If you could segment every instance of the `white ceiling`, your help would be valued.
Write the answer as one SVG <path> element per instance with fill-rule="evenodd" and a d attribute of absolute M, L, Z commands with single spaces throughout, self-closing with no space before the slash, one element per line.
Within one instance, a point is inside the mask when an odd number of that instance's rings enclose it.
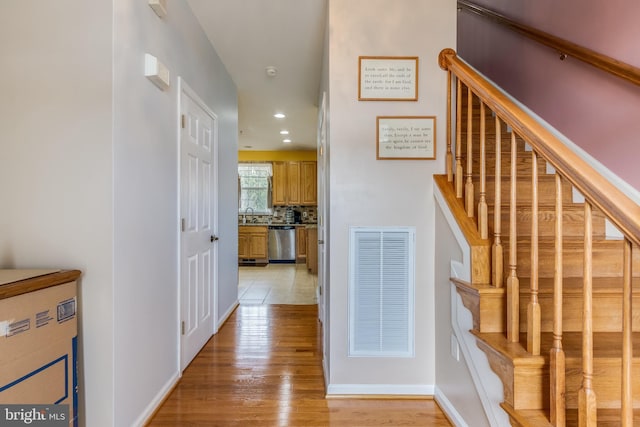
<path fill-rule="evenodd" d="M 238 88 L 239 118 L 239 150 L 315 150 L 318 94 L 320 80 L 326 9 L 327 0 L 187 0 L 190 6 Z M 281 141 L 287 137 L 280 134 L 280 130 L 288 130 L 291 143 L 286 145 Z M 266 68 L 271 66 L 277 68 L 277 74 L 274 78 L 267 75 Z M 286 119 L 277 119 L 272 116 L 277 112 L 286 113 Z"/>

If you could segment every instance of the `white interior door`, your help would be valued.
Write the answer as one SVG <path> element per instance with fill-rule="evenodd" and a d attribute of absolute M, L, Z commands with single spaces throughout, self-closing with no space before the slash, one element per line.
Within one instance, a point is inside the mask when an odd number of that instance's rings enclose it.
<path fill-rule="evenodd" d="M 217 239 L 215 235 L 217 214 L 217 169 L 216 165 L 217 129 L 216 117 L 187 85 L 180 81 L 180 215 L 181 219 L 180 256 L 181 371 L 185 368 L 214 333 L 217 281 Z"/>
<path fill-rule="evenodd" d="M 327 141 L 327 119 L 326 92 L 323 92 L 319 114 L 317 144 L 318 196 L 318 291 L 318 311 L 319 319 L 323 325 L 323 349 L 325 368 L 328 368 L 328 351 L 329 347 L 328 332 L 328 312 L 329 308 L 328 303 L 329 292 L 328 285 L 328 267 L 326 259 L 328 215 L 328 164 Z"/>

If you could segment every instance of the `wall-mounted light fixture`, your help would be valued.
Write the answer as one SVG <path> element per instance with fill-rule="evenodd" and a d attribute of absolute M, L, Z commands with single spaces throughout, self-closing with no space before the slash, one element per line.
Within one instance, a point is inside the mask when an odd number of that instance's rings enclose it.
<path fill-rule="evenodd" d="M 149 5 L 160 18 L 164 18 L 167 14 L 167 10 L 166 6 L 167 2 L 166 0 L 149 0 L 148 3 Z"/>
<path fill-rule="evenodd" d="M 159 61 L 155 56 L 149 54 L 145 54 L 145 66 L 144 75 L 160 89 L 164 90 L 170 87 L 170 73 L 166 66 Z"/>

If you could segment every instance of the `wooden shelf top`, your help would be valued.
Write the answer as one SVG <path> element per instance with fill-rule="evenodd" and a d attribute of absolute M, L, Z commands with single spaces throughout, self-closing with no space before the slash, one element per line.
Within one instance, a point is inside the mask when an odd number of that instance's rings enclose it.
<path fill-rule="evenodd" d="M 77 280 L 82 273 L 78 270 L 63 270 L 41 269 L 4 269 L 0 271 L 0 300 L 3 299 L 46 288 Z"/>

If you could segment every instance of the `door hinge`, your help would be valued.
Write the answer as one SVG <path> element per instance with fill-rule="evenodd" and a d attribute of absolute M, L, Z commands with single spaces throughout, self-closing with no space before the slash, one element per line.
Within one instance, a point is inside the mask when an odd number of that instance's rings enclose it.
<path fill-rule="evenodd" d="M 183 113 L 181 116 L 181 127 L 184 129 L 186 126 L 186 117 Z"/>
<path fill-rule="evenodd" d="M 181 218 L 181 225 L 180 223 L 181 231 L 184 232 L 185 230 L 185 219 L 183 218 Z"/>
<path fill-rule="evenodd" d="M 181 334 L 184 335 L 185 333 L 185 323 L 183 320 L 181 323 Z"/>

